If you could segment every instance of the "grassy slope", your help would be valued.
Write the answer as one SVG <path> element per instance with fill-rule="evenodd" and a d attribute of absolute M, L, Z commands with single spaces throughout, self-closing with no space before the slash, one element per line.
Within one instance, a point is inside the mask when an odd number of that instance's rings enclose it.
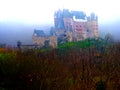
<path fill-rule="evenodd" d="M 73 47 L 83 48 L 84 46 L 84 48 L 88 47 L 89 44 L 87 40 L 83 41 L 73 42 L 64 43 L 60 45 L 57 47 L 58 49 L 67 48 L 75 48 Z"/>

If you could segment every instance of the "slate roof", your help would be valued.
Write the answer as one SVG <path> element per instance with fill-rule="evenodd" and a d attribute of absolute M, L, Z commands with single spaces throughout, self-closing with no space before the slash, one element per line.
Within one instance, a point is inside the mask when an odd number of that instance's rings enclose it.
<path fill-rule="evenodd" d="M 83 11 L 73 11 L 71 12 L 73 16 L 75 16 L 76 19 L 85 19 L 86 15 Z"/>
<path fill-rule="evenodd" d="M 39 37 L 45 37 L 46 36 L 43 30 L 34 30 L 34 35 L 35 35 Z"/>

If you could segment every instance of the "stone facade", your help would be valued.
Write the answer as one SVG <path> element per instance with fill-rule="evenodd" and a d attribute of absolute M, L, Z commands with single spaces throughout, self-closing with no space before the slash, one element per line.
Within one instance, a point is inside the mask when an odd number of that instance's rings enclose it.
<path fill-rule="evenodd" d="M 57 36 L 52 36 L 46 37 L 42 37 L 34 36 L 33 34 L 32 39 L 34 44 L 39 45 L 42 47 L 45 46 L 45 41 L 48 41 L 49 46 L 53 48 L 57 47 Z"/>
<path fill-rule="evenodd" d="M 66 31 L 70 31 L 72 34 L 73 41 L 74 40 L 78 41 L 83 40 L 87 38 L 94 38 L 99 37 L 98 30 L 98 17 L 93 13 L 92 12 L 90 16 L 85 16 L 87 15 L 83 12 L 79 11 L 72 11 L 66 10 L 60 11 L 60 10 L 56 12 L 54 18 L 55 22 L 54 20 L 56 31 L 62 28 L 63 29 Z"/>
<path fill-rule="evenodd" d="M 49 45 L 50 46 L 54 48 L 57 47 L 58 43 L 58 39 L 60 38 L 64 38 L 60 40 L 68 39 L 66 40 L 69 42 L 74 41 L 78 41 L 87 39 L 88 38 L 94 38 L 99 37 L 98 30 L 98 17 L 93 13 L 92 12 L 90 16 L 86 16 L 86 14 L 84 12 L 80 11 L 73 11 L 65 10 L 61 11 L 63 10 L 58 10 L 58 11 L 54 13 L 54 29 L 52 33 L 52 35 L 48 36 L 46 36 L 42 30 L 34 30 L 33 37 L 32 37 L 34 44 L 40 45 L 41 47 L 45 46 L 45 42 L 48 41 Z"/>
<path fill-rule="evenodd" d="M 46 37 L 41 37 L 35 36 L 33 35 L 32 39 L 34 43 L 35 44 L 40 45 L 42 48 L 44 45 L 44 43 L 46 39 Z"/>

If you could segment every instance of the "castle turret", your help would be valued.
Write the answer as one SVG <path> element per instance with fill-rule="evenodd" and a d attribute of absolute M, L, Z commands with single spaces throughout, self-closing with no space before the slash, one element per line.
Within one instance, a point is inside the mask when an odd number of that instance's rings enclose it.
<path fill-rule="evenodd" d="M 59 11 L 55 12 L 54 15 L 54 24 L 56 29 L 63 29 L 64 27 L 63 17 L 62 12 L 60 9 Z"/>
<path fill-rule="evenodd" d="M 98 33 L 98 17 L 93 13 L 91 13 L 91 15 L 87 17 L 87 30 L 89 35 L 87 36 L 90 37 L 98 37 L 99 36 Z"/>
<path fill-rule="evenodd" d="M 69 30 L 72 31 L 72 25 L 73 23 L 72 18 L 66 17 L 68 18 L 63 18 L 64 22 L 64 24 L 65 30 Z"/>

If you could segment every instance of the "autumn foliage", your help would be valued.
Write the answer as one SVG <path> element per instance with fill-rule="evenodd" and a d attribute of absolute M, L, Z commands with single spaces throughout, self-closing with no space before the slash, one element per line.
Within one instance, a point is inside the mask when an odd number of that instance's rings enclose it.
<path fill-rule="evenodd" d="M 65 52 L 59 49 L 46 50 L 45 52 L 41 52 L 40 50 L 32 50 L 22 51 L 10 49 L 0 49 L 0 89 L 3 90 L 119 90 L 120 86 L 120 58 L 119 60 L 120 52 L 120 43 L 115 43 L 111 46 L 107 47 L 103 47 L 104 51 L 105 52 L 98 52 L 96 48 L 97 47 L 79 48 L 71 48 L 66 51 Z"/>

